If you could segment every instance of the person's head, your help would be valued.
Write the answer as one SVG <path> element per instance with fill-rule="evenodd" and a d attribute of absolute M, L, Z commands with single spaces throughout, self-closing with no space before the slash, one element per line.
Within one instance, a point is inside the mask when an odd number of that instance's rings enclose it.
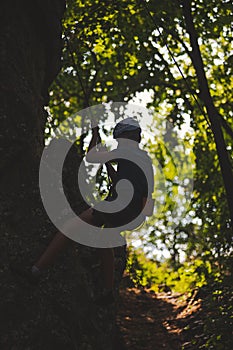
<path fill-rule="evenodd" d="M 113 131 L 113 135 L 114 139 L 129 139 L 137 142 L 140 143 L 141 139 L 141 129 L 139 124 L 137 120 L 133 118 L 130 117 L 123 120 L 116 125 Z"/>

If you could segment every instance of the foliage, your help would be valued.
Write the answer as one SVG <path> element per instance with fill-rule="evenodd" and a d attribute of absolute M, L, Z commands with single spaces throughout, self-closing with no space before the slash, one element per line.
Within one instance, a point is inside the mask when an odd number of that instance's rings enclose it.
<path fill-rule="evenodd" d="M 233 299 L 232 290 L 232 280 L 229 276 L 224 278 L 220 281 L 216 281 L 208 286 L 210 293 L 207 299 L 208 301 L 205 305 L 206 311 L 210 313 L 211 318 L 206 322 L 205 327 L 206 340 L 205 345 L 206 348 L 212 348 L 217 350 L 226 349 L 231 349 L 233 344 L 232 329 L 233 323 L 232 318 L 233 320 L 232 303 Z"/>
<path fill-rule="evenodd" d="M 175 292 L 183 293 L 192 291 L 195 288 L 199 288 L 206 284 L 211 271 L 211 265 L 199 259 L 196 259 L 191 262 L 184 262 L 176 271 L 172 267 L 169 261 L 159 262 L 154 259 L 149 259 L 142 250 L 138 249 L 138 250 L 131 249 L 129 252 L 127 267 L 127 271 L 135 285 L 149 288 L 157 292 L 166 288 Z"/>
<path fill-rule="evenodd" d="M 184 336 L 191 349 L 203 349 L 230 350 L 233 344 L 232 329 L 232 321 L 233 317 L 232 302 L 233 298 L 232 289 L 232 258 L 228 263 L 229 268 L 227 271 L 223 270 L 220 273 L 218 267 L 213 268 L 210 263 L 200 259 L 196 259 L 189 262 L 185 262 L 176 270 L 172 267 L 168 260 L 162 263 L 153 259 L 149 259 L 141 249 L 136 250 L 131 248 L 129 251 L 127 270 L 131 279 L 137 286 L 142 288 L 146 287 L 156 292 L 171 292 L 188 293 L 191 298 L 193 298 L 193 302 L 198 301 L 202 303 L 201 313 L 197 313 L 190 327 L 189 322 L 184 328 Z"/>
<path fill-rule="evenodd" d="M 231 350 L 233 345 L 232 322 L 233 315 L 232 310 L 232 277 L 228 276 L 224 276 L 220 281 L 215 279 L 209 280 L 208 284 L 199 289 L 197 293 L 194 296 L 193 302 L 195 303 L 201 302 L 202 307 L 199 310 L 189 322 L 184 328 L 183 336 L 187 340 L 182 349 L 198 349 Z"/>
<path fill-rule="evenodd" d="M 149 107 L 153 110 L 155 118 L 162 122 L 171 121 L 178 129 L 184 127 L 189 120 L 194 133 L 186 137 L 186 145 L 193 146 L 192 156 L 195 161 L 193 198 L 191 206 L 185 218 L 174 228 L 174 218 L 171 214 L 175 207 L 174 198 L 177 191 L 176 180 L 176 168 L 159 142 L 153 136 L 146 146 L 154 161 L 162 169 L 168 191 L 166 200 L 166 204 L 155 220 L 149 219 L 141 235 L 142 247 L 152 251 L 163 250 L 170 253 L 170 259 L 162 261 L 148 259 L 139 251 L 129 253 L 128 270 L 136 285 L 148 286 L 158 291 L 160 285 L 164 285 L 176 291 L 189 291 L 193 288 L 204 286 L 209 283 L 211 275 L 218 284 L 217 290 L 221 291 L 221 297 L 213 297 L 212 313 L 218 299 L 226 300 L 223 294 L 230 295 L 231 285 L 225 290 L 221 277 L 229 274 L 230 258 L 232 251 L 232 234 L 229 223 L 229 213 L 214 139 L 207 120 L 203 113 L 203 97 L 199 89 L 195 70 L 193 64 L 193 55 L 182 11 L 182 0 L 138 1 L 127 0 L 110 2 L 106 0 L 98 1 L 68 0 L 66 14 L 63 25 L 63 69 L 51 87 L 49 108 L 51 116 L 47 124 L 47 134 L 68 116 L 90 105 L 111 101 L 129 101 L 139 92 L 147 91 L 151 97 Z M 232 137 L 233 123 L 232 112 L 233 108 L 232 87 L 233 83 L 232 26 L 233 5 L 231 1 L 209 0 L 192 0 L 192 13 L 205 70 L 211 95 L 223 127 L 226 146 L 232 163 L 233 156 Z M 231 309 L 227 303 L 223 307 L 221 301 L 217 308 L 217 331 L 212 331 L 211 325 L 206 325 L 205 332 L 210 335 L 201 348 L 222 349 L 221 344 L 226 336 L 220 324 L 224 318 L 224 325 L 229 324 Z M 85 119 L 79 118 L 78 123 L 86 131 Z M 156 188 L 154 196 L 158 199 L 160 188 Z M 210 286 L 209 294 L 213 296 L 214 287 Z M 98 173 L 99 179 L 105 181 L 102 173 Z M 181 252 L 186 261 L 181 263 Z M 175 65 L 173 57 L 179 66 Z"/>
<path fill-rule="evenodd" d="M 206 119 L 203 115 L 203 104 L 192 60 L 193 58 L 182 10 L 182 1 L 137 1 L 127 0 L 110 2 L 106 0 L 97 1 L 68 0 L 66 14 L 63 25 L 64 30 L 63 69 L 50 89 L 50 109 L 51 117 L 47 125 L 47 132 L 68 116 L 89 105 L 110 101 L 128 101 L 139 92 L 149 91 L 151 96 L 150 106 L 153 110 L 156 118 L 172 121 L 178 128 L 182 128 L 185 120 L 189 120 L 194 132 L 194 137 L 187 138 L 187 144 L 194 142 L 194 154 L 196 162 L 194 177 L 195 182 L 192 204 L 186 219 L 173 229 L 174 223 L 171 215 L 174 205 L 172 198 L 176 189 L 174 175 L 170 180 L 170 185 L 167 197 L 167 205 L 156 221 L 148 221 L 149 240 L 145 243 L 169 250 L 175 267 L 179 265 L 179 252 L 185 251 L 186 257 L 193 256 L 202 260 L 222 263 L 231 252 L 232 234 L 229 225 L 229 215 L 224 188 L 213 136 Z M 232 30 L 231 26 L 233 9 L 231 1 L 209 0 L 194 0 L 192 4 L 193 18 L 199 38 L 198 40 L 213 101 L 223 121 L 225 140 L 230 158 L 233 154 L 231 130 L 233 129 L 232 108 Z M 157 158 L 168 181 L 174 170 L 171 163 L 164 168 L 164 154 L 154 138 L 147 145 L 149 152 Z M 86 132 L 85 121 L 81 117 L 78 122 Z M 179 70 L 170 54 L 171 52 L 179 66 Z M 180 69 L 186 79 L 181 78 Z"/>

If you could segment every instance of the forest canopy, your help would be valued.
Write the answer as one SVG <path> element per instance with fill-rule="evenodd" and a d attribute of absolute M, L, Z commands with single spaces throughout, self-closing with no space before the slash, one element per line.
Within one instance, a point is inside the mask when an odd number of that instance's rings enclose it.
<path fill-rule="evenodd" d="M 195 161 L 194 178 L 194 186 L 191 205 L 187 214 L 187 220 L 181 222 L 173 229 L 168 229 L 172 225 L 170 213 L 174 204 L 170 198 L 175 188 L 175 176 L 169 180 L 172 189 L 167 198 L 167 205 L 158 221 L 149 221 L 146 229 L 149 234 L 144 244 L 147 250 L 153 251 L 154 247 L 170 252 L 170 263 L 175 267 L 179 267 L 181 255 L 188 261 L 198 258 L 214 263 L 218 261 L 218 266 L 227 261 L 232 251 L 232 234 L 230 223 L 229 203 L 227 199 L 223 178 L 224 173 L 216 144 L 216 138 L 206 102 L 206 95 L 198 72 L 197 57 L 190 35 L 190 25 L 187 15 L 189 9 L 201 57 L 212 104 L 217 114 L 213 119 L 218 120 L 220 127 L 216 127 L 223 135 L 228 164 L 232 168 L 232 143 L 233 131 L 232 108 L 233 63 L 232 38 L 232 1 L 206 0 L 187 1 L 185 7 L 183 1 L 133 1 L 129 0 L 119 1 L 87 1 L 69 0 L 63 24 L 63 35 L 62 70 L 51 87 L 50 91 L 49 116 L 45 135 L 50 135 L 52 129 L 72 114 L 86 107 L 97 104 L 118 101 L 127 102 L 138 96 L 142 98 L 141 104 L 146 95 L 148 100 L 147 106 L 152 110 L 156 120 L 173 123 L 175 130 L 190 127 L 192 132 L 185 135 L 184 142 L 192 147 L 192 156 Z M 147 145 L 147 149 L 162 163 L 164 154 L 153 138 Z M 84 120 L 80 120 L 80 125 L 87 133 Z M 83 139 L 79 144 L 82 153 L 85 147 Z M 169 167 L 167 174 L 173 170 Z"/>

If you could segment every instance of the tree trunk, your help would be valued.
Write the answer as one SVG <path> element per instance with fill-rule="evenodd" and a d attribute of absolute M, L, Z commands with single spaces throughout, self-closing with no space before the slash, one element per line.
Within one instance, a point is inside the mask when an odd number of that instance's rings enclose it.
<path fill-rule="evenodd" d="M 76 245 L 60 256 L 55 265 L 46 272 L 38 286 L 33 286 L 10 270 L 10 262 L 15 261 L 20 265 L 31 265 L 39 256 L 53 236 L 56 230 L 47 217 L 41 202 L 38 185 L 38 171 L 40 158 L 44 145 L 44 131 L 47 115 L 43 107 L 48 103 L 48 89 L 61 67 L 61 21 L 65 8 L 65 0 L 25 0 L 19 1 L 14 0 L 1 3 L 0 34 L 0 89 L 1 93 L 0 114 L 1 121 L 0 144 L 0 166 L 1 170 L 0 197 L 0 231 L 1 235 L 0 250 L 0 349 L 30 349 L 47 350 L 70 349 L 113 350 L 116 331 L 115 322 L 115 307 L 97 307 L 93 302 L 93 297 L 101 288 L 101 273 L 100 264 L 95 249 Z M 125 247 L 115 249 L 116 270 L 115 281 L 117 291 L 125 265 Z M 116 348 L 120 350 L 120 344 Z"/>
<path fill-rule="evenodd" d="M 226 147 L 224 138 L 221 126 L 222 126 L 221 119 L 217 110 L 213 102 L 210 92 L 207 79 L 205 74 L 203 61 L 198 43 L 198 39 L 194 24 L 192 15 L 191 10 L 191 0 L 182 1 L 183 6 L 183 10 L 187 31 L 190 37 L 190 41 L 192 49 L 191 56 L 192 62 L 194 66 L 197 76 L 199 88 L 201 93 L 201 97 L 206 107 L 217 150 L 218 157 L 226 193 L 230 215 L 231 221 L 231 226 L 233 223 L 233 174 L 231 165 L 228 153 Z"/>

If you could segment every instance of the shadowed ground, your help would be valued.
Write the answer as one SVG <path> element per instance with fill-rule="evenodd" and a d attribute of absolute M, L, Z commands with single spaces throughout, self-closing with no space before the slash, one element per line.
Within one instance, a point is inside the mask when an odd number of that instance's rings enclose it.
<path fill-rule="evenodd" d="M 189 299 L 186 295 L 166 293 L 160 293 L 156 294 L 149 291 L 145 291 L 135 288 L 121 289 L 120 296 L 120 302 L 117 320 L 120 329 L 124 340 L 125 346 L 127 350 L 158 350 L 162 349 L 171 350 L 191 349 L 191 342 L 184 332 L 190 327 L 195 329 L 198 322 L 196 318 L 201 307 L 201 300 L 194 297 Z"/>

